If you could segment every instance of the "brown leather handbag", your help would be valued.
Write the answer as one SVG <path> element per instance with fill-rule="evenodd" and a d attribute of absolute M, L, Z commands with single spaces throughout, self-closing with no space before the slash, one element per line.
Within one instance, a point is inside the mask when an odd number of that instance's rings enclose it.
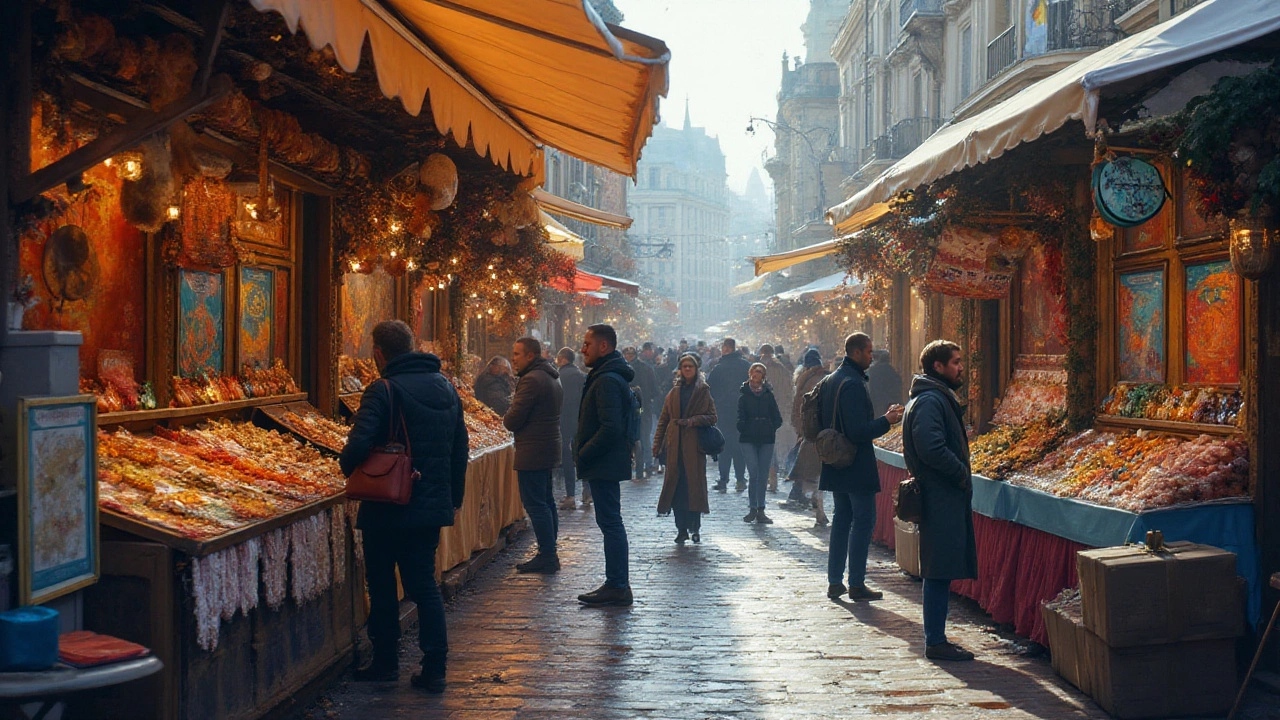
<path fill-rule="evenodd" d="M 383 379 L 387 385 L 390 402 L 388 441 L 386 445 L 373 449 L 368 457 L 356 468 L 347 481 L 346 496 L 353 500 L 383 502 L 405 505 L 410 502 L 414 482 L 420 477 L 420 473 L 413 468 L 411 447 L 402 411 L 399 416 L 401 430 L 405 443 L 394 442 L 394 423 L 396 416 L 394 405 L 395 393 L 389 381 Z"/>

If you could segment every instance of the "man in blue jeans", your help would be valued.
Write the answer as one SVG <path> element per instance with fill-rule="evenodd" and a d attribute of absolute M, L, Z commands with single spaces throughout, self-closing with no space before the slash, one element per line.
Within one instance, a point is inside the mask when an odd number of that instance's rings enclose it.
<path fill-rule="evenodd" d="M 558 368 L 542 355 L 542 344 L 533 337 L 524 337 L 515 341 L 511 356 L 511 361 L 519 379 L 509 408 L 503 419 L 504 426 L 515 434 L 515 469 L 517 473 L 521 499 L 533 527 L 538 547 L 537 556 L 517 566 L 517 572 L 551 574 L 561 569 L 556 547 L 558 535 L 558 514 L 553 492 L 552 469 L 560 465 L 561 451 L 560 418 L 563 395 Z"/>
<path fill-rule="evenodd" d="M 629 552 L 627 535 L 621 516 L 620 483 L 631 477 L 632 446 L 627 437 L 627 411 L 630 406 L 631 383 L 636 374 L 617 350 L 617 333 L 610 325 L 596 324 L 587 329 L 581 351 L 590 370 L 585 381 L 575 445 L 576 464 L 579 475 L 589 484 L 594 500 L 596 522 L 603 535 L 606 572 L 606 582 L 595 590 L 578 596 L 579 602 L 589 606 L 630 606 L 633 601 L 628 572 Z"/>
<path fill-rule="evenodd" d="M 828 573 L 828 597 L 835 600 L 846 592 L 844 581 L 846 562 L 848 569 L 848 597 L 852 600 L 879 600 L 884 593 L 867 587 L 865 581 L 867 557 L 876 518 L 876 495 L 881 488 L 872 441 L 888 432 L 893 424 L 901 420 L 903 409 L 901 405 L 891 405 L 884 416 L 875 418 L 868 389 L 866 371 L 872 361 L 873 344 L 870 336 L 859 332 L 846 337 L 845 358 L 837 370 L 822 381 L 820 393 L 822 428 L 832 428 L 843 433 L 857 450 L 851 465 L 839 468 L 823 463 L 819 490 L 832 492 L 835 509 L 831 527 Z"/>

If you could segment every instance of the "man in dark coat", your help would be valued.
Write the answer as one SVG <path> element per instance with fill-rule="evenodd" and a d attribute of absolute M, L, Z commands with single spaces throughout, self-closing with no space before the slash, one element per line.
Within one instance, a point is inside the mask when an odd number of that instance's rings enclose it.
<path fill-rule="evenodd" d="M 577 430 L 578 416 L 581 404 L 585 375 L 577 365 L 575 351 L 566 347 L 559 351 L 556 358 L 563 394 L 563 400 L 560 420 L 562 473 L 564 480 L 565 496 L 560 505 L 561 509 L 571 510 L 576 508 L 576 469 L 574 461 L 573 444 Z"/>
<path fill-rule="evenodd" d="M 398 645 L 400 634 L 396 576 L 397 566 L 405 592 L 417 604 L 419 617 L 419 644 L 423 653 L 421 673 L 412 677 L 412 685 L 434 693 L 444 692 L 448 648 L 443 600 L 435 578 L 435 558 L 441 527 L 454 525 L 455 511 L 463 505 L 468 457 L 468 436 L 457 391 L 440 372 L 441 362 L 435 355 L 412 352 L 413 336 L 409 326 L 399 321 L 380 322 L 372 332 L 374 360 L 384 379 L 366 388 L 340 459 L 340 469 L 347 478 L 378 448 L 397 441 L 407 446 L 417 473 L 408 505 L 367 501 L 361 503 L 356 525 L 362 532 L 370 610 L 367 624 L 374 654 L 372 663 L 356 672 L 357 681 L 393 681 L 398 679 Z"/>
<path fill-rule="evenodd" d="M 646 374 L 651 376 L 653 380 L 651 394 L 643 399 L 644 408 L 640 455 L 645 458 L 645 476 L 657 474 L 658 460 L 648 451 L 652 446 L 657 423 L 666 395 L 670 388 L 672 377 L 666 373 L 665 363 L 659 363 L 658 353 L 659 349 L 651 342 L 645 342 L 640 348 L 639 363 Z"/>
<path fill-rule="evenodd" d="M 868 385 L 874 413 L 878 415 L 884 414 L 890 406 L 902 403 L 902 377 L 892 365 L 890 359 L 890 352 L 882 349 L 874 351 L 872 364 L 867 371 Z"/>
<path fill-rule="evenodd" d="M 865 585 L 867 557 L 876 518 L 876 495 L 880 490 L 880 480 L 872 441 L 888 432 L 903 416 L 902 406 L 892 406 L 883 416 L 875 417 L 867 387 L 866 369 L 870 366 L 873 345 L 870 337 L 863 333 L 854 333 L 846 338 L 844 359 L 839 367 L 823 381 L 820 392 L 822 427 L 840 430 L 857 449 L 851 466 L 839 468 L 823 463 L 819 488 L 833 493 L 834 507 L 831 529 L 828 568 L 828 597 L 835 599 L 847 591 L 843 582 L 846 564 L 849 576 L 848 595 L 851 600 L 879 600 L 884 594 Z"/>
<path fill-rule="evenodd" d="M 923 511 L 920 527 L 920 559 L 923 582 L 923 617 L 927 658 L 938 660 L 964 661 L 973 659 L 973 654 L 947 640 L 945 630 L 951 580 L 977 578 L 977 552 L 971 508 L 972 494 L 970 456 L 962 408 L 954 391 L 963 385 L 964 366 L 960 348 L 953 343 L 937 339 L 925 346 L 920 359 L 923 374 L 914 376 L 903 429 L 904 456 L 909 471 L 921 485 Z"/>
<path fill-rule="evenodd" d="M 742 386 L 748 379 L 748 373 L 751 363 L 738 352 L 735 338 L 725 338 L 721 345 L 721 357 L 707 377 L 707 383 L 718 412 L 717 426 L 725 438 L 725 447 L 719 458 L 720 481 L 714 486 L 717 491 L 726 492 L 732 464 L 736 481 L 736 491 L 746 490 L 745 455 L 740 443 L 735 414 L 731 409 L 736 408 Z"/>
<path fill-rule="evenodd" d="M 652 446 L 652 435 L 661 403 L 658 394 L 656 375 L 652 366 L 642 361 L 634 347 L 628 347 L 623 350 L 623 357 L 636 374 L 633 383 L 642 405 L 639 448 L 635 454 L 634 463 L 634 477 L 638 480 L 648 477 L 653 461 L 651 453 L 643 451 Z"/>
<path fill-rule="evenodd" d="M 504 426 L 514 433 L 515 451 L 514 469 L 517 473 L 522 503 L 529 517 L 537 540 L 538 550 L 534 558 L 517 566 L 517 572 L 551 574 L 561 569 L 556 547 L 558 535 L 558 514 L 553 492 L 552 469 L 560 465 L 561 453 L 560 420 L 563 396 L 557 368 L 548 360 L 542 357 L 542 344 L 533 337 L 522 337 L 514 343 L 511 359 L 519 380 L 509 409 L 503 419 Z"/>
<path fill-rule="evenodd" d="M 575 446 L 577 470 L 590 486 L 595 506 L 595 517 L 603 537 L 606 572 L 605 584 L 595 590 L 578 596 L 579 602 L 591 606 L 630 606 L 633 600 L 628 571 L 629 557 L 628 539 L 621 513 L 620 483 L 631 476 L 632 448 L 627 439 L 628 412 L 632 403 L 630 385 L 636 374 L 617 350 L 617 333 L 610 325 L 599 324 L 588 327 L 581 351 L 590 370 L 585 381 Z"/>

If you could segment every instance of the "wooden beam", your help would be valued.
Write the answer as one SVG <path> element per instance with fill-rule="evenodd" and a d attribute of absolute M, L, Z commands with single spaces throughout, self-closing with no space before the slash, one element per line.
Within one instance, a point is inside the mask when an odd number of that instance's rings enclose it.
<path fill-rule="evenodd" d="M 204 34 L 198 58 L 200 66 L 194 87 L 202 93 L 207 90 L 213 67 L 213 63 L 223 37 L 230 10 L 229 0 L 214 0 L 209 8 L 209 16 L 204 27 Z"/>
<path fill-rule="evenodd" d="M 176 122 L 207 107 L 231 92 L 235 88 L 229 76 L 219 75 L 213 78 L 207 91 L 194 90 L 186 96 L 160 110 L 146 112 L 53 163 L 21 179 L 12 186 L 10 194 L 12 204 L 24 202 L 75 177 L 96 164 L 122 151 L 135 146 L 148 137 L 164 130 Z"/>

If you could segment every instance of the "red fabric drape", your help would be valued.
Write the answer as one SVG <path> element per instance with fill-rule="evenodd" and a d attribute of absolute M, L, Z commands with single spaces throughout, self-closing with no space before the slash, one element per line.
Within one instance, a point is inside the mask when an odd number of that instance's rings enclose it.
<path fill-rule="evenodd" d="M 878 466 L 881 485 L 881 491 L 877 497 L 877 509 L 876 522 L 873 534 L 873 541 L 895 550 L 894 501 L 899 483 L 908 477 L 906 470 L 888 465 L 878 461 Z"/>

